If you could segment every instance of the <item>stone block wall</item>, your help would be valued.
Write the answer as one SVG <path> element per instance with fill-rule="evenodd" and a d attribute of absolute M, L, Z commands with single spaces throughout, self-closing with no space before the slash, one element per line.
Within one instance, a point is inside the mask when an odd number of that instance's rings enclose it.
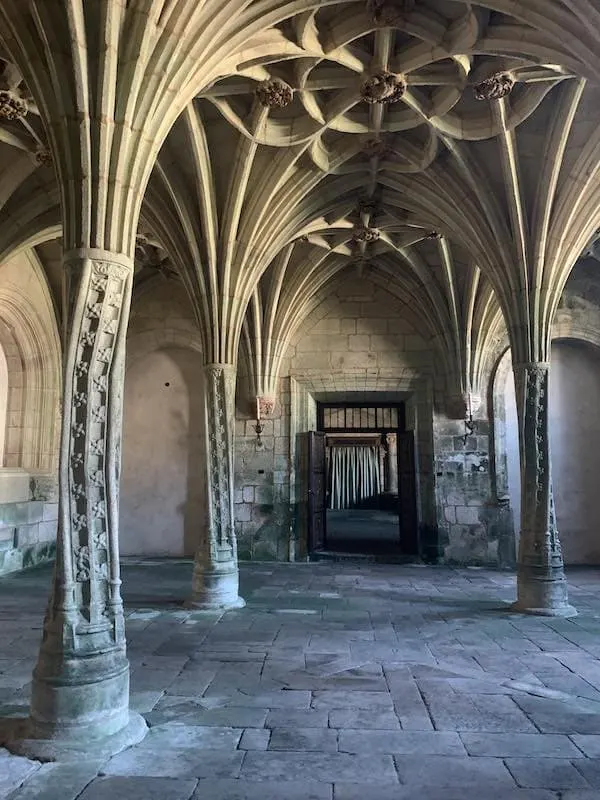
<path fill-rule="evenodd" d="M 31 567 L 54 558 L 55 553 L 58 518 L 58 501 L 56 481 L 45 476 L 31 476 L 26 471 L 10 470 L 0 470 L 0 575 Z"/>
<path fill-rule="evenodd" d="M 273 418 L 263 420 L 262 449 L 256 447 L 255 421 L 242 410 L 253 406 L 250 398 L 238 397 L 235 462 L 236 477 L 235 508 L 239 558 L 272 560 L 303 559 L 306 555 L 306 487 L 303 483 L 305 468 L 303 448 L 306 432 L 316 428 L 315 402 L 336 396 L 371 395 L 385 391 L 388 397 L 407 400 L 408 428 L 415 430 L 418 472 L 420 519 L 430 529 L 434 527 L 433 460 L 431 439 L 433 357 L 428 345 L 407 320 L 403 304 L 384 290 L 367 280 L 341 285 L 310 314 L 288 348 L 281 373 L 278 401 Z"/>
<path fill-rule="evenodd" d="M 498 503 L 492 491 L 490 477 L 489 424 L 487 420 L 477 419 L 474 433 L 465 437 L 465 421 L 448 419 L 437 415 L 434 422 L 436 497 L 438 525 L 438 557 L 445 563 L 509 566 L 514 562 L 514 532 L 511 515 L 507 513 L 504 503 Z"/>
<path fill-rule="evenodd" d="M 258 560 L 290 560 L 292 521 L 290 498 L 291 469 L 289 424 L 290 412 L 290 388 L 279 392 L 277 404 L 273 416 L 263 420 L 262 444 L 257 445 L 256 420 L 239 412 L 236 424 L 235 459 L 235 516 L 239 558 Z"/>

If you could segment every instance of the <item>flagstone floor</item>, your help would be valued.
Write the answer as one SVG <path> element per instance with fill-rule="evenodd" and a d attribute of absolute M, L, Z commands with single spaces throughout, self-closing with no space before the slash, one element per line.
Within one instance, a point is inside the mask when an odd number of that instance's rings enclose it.
<path fill-rule="evenodd" d="M 514 575 L 487 570 L 329 562 L 292 565 L 241 565 L 242 589 L 248 607 L 219 616 L 187 611 L 181 605 L 190 582 L 191 562 L 129 562 L 123 571 L 132 680 L 132 707 L 145 715 L 151 730 L 142 743 L 106 761 L 42 765 L 0 751 L 0 798 L 19 800 L 295 800 L 463 800 L 469 791 L 476 800 L 589 800 L 600 797 L 600 570 L 570 570 L 570 597 L 581 613 L 568 621 L 510 614 L 506 605 L 515 595 Z M 31 669 L 35 659 L 50 576 L 47 568 L 0 579 L 0 716 L 26 714 Z"/>

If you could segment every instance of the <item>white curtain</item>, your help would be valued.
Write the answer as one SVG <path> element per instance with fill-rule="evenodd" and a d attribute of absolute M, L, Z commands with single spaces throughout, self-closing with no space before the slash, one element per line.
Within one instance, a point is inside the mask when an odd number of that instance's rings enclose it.
<path fill-rule="evenodd" d="M 329 507 L 334 510 L 346 509 L 354 507 L 365 499 L 372 497 L 380 493 L 379 454 L 379 448 L 374 446 L 344 446 L 330 448 L 329 458 L 330 480 L 330 500 Z"/>

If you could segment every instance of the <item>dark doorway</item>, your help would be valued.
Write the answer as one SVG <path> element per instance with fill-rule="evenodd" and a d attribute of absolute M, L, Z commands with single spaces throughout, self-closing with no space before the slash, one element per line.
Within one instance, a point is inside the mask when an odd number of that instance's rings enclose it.
<path fill-rule="evenodd" d="M 418 555 L 414 445 L 412 431 L 405 431 L 405 411 L 403 403 L 382 405 L 321 403 L 317 409 L 318 432 L 309 434 L 309 550 L 364 555 Z"/>

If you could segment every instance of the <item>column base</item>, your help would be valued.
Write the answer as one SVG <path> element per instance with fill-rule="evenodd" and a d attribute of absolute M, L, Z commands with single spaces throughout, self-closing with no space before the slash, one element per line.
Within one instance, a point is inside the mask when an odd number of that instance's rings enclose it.
<path fill-rule="evenodd" d="M 565 618 L 577 616 L 578 613 L 576 608 L 568 603 L 562 606 L 548 607 L 532 607 L 517 601 L 510 605 L 510 610 L 516 613 L 552 617 L 560 617 Z"/>
<path fill-rule="evenodd" d="M 205 569 L 200 565 L 196 564 L 194 569 L 192 595 L 186 602 L 186 607 L 198 610 L 221 612 L 245 607 L 246 603 L 239 595 L 239 572 L 237 566 L 229 565 L 225 568 L 221 566 L 217 569 Z"/>
<path fill-rule="evenodd" d="M 561 566 L 550 570 L 545 570 L 522 564 L 518 571 L 517 580 L 517 601 L 511 606 L 512 610 L 518 613 L 552 617 L 571 617 L 577 615 L 577 610 L 568 602 L 568 585 Z"/>
<path fill-rule="evenodd" d="M 42 762 L 70 762 L 85 759 L 102 759 L 109 758 L 143 740 L 148 730 L 146 722 L 142 716 L 135 712 L 129 712 L 128 723 L 118 731 L 104 737 L 90 738 L 80 735 L 76 738 L 69 736 L 62 738 L 59 733 L 51 739 L 38 738 L 35 725 L 30 719 L 7 720 L 0 723 L 0 745 L 14 754 Z"/>

